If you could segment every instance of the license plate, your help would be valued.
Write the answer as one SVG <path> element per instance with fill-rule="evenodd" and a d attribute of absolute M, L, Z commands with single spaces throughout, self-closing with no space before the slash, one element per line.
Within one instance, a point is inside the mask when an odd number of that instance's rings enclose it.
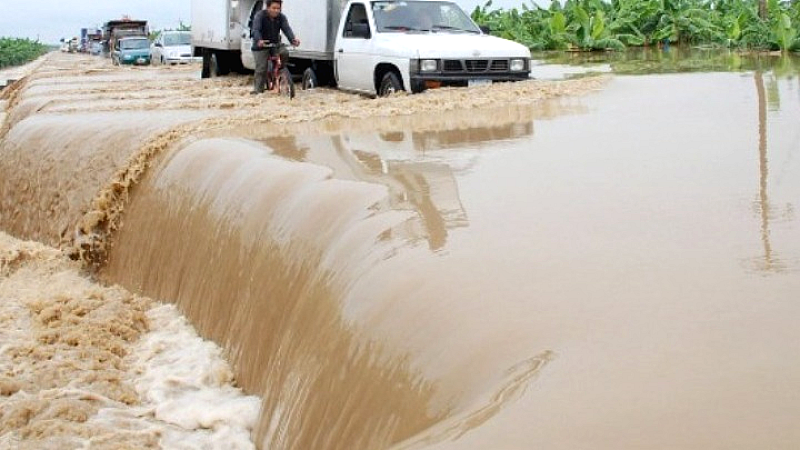
<path fill-rule="evenodd" d="M 147 61 L 143 58 L 139 58 L 137 61 L 138 64 L 143 64 Z"/>
<path fill-rule="evenodd" d="M 492 80 L 488 79 L 471 79 L 469 80 L 468 81 L 468 87 L 479 86 L 483 86 L 490 85 L 492 84 Z"/>

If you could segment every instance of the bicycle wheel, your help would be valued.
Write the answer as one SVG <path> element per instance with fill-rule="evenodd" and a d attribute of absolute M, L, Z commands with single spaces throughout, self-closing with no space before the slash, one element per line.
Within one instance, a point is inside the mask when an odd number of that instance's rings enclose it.
<path fill-rule="evenodd" d="M 277 79 L 278 85 L 278 90 L 280 95 L 286 96 L 291 99 L 295 97 L 295 87 L 290 73 L 287 68 L 283 68 L 279 71 Z"/>
<path fill-rule="evenodd" d="M 265 74 L 265 88 L 267 92 L 273 91 L 272 90 L 274 85 L 273 80 L 273 75 L 271 70 Z"/>

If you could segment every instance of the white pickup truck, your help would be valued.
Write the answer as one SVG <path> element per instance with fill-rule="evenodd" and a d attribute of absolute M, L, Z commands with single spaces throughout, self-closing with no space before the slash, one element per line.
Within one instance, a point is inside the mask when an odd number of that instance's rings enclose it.
<path fill-rule="evenodd" d="M 294 75 L 302 75 L 303 88 L 325 85 L 336 86 L 341 89 L 381 96 L 400 90 L 417 92 L 442 86 L 463 86 L 529 79 L 530 70 L 530 52 L 524 45 L 485 34 L 459 6 L 450 1 L 430 0 L 284 0 L 282 9 L 302 45 L 290 49 L 290 69 Z M 192 0 L 192 42 L 194 55 L 203 58 L 203 78 L 254 69 L 251 28 L 254 14 L 263 8 L 263 0 Z"/>

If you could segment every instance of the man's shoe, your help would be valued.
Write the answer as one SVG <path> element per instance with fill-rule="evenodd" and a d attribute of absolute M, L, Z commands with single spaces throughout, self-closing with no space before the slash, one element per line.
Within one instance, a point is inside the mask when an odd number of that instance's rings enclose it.
<path fill-rule="evenodd" d="M 254 90 L 250 92 L 250 95 L 258 95 L 263 93 L 263 91 L 258 91 Z"/>

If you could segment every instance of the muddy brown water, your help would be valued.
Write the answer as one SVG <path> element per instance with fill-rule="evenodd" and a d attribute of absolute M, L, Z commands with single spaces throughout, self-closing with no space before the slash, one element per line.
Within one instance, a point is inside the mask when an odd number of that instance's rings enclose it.
<path fill-rule="evenodd" d="M 583 79 L 558 87 L 499 86 L 492 90 L 452 91 L 374 101 L 327 91 L 303 94 L 291 104 L 277 100 L 266 110 L 246 97 L 246 81 L 194 81 L 191 70 L 131 70 L 102 74 L 71 74 L 79 80 L 41 78 L 12 100 L 11 126 L 0 149 L 0 226 L 18 235 L 56 244 L 75 234 L 107 232 L 99 278 L 178 305 L 204 335 L 226 347 L 242 387 L 264 399 L 254 440 L 263 449 L 422 448 L 426 449 L 629 448 L 794 448 L 799 441 L 800 333 L 794 322 L 800 311 L 800 244 L 796 209 L 800 191 L 800 79 L 783 59 L 764 59 L 762 65 L 726 71 Z M 121 198 L 105 196 L 117 214 L 85 219 L 92 198 L 155 133 L 182 129 L 142 160 L 138 183 Z M 107 87 L 117 82 L 148 87 L 121 94 Z M 101 112 L 81 112 L 94 104 Z"/>

